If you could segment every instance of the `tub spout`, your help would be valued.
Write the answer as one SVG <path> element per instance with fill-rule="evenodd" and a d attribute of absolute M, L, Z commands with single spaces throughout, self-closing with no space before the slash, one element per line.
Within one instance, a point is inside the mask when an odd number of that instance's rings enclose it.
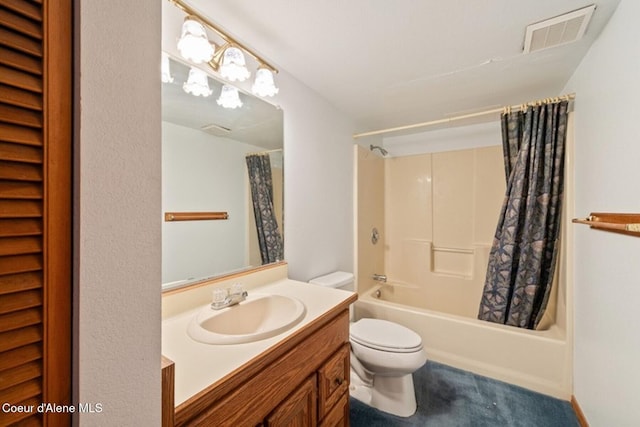
<path fill-rule="evenodd" d="M 372 279 L 379 282 L 386 283 L 387 281 L 387 277 L 386 275 L 374 274 L 373 273 Z"/>

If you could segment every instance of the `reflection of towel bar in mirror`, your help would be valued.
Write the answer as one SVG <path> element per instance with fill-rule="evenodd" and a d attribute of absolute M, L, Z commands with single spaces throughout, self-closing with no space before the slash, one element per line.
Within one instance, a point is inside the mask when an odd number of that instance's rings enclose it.
<path fill-rule="evenodd" d="M 184 221 L 207 220 L 225 220 L 229 217 L 227 212 L 165 212 L 165 221 Z"/>
<path fill-rule="evenodd" d="M 435 246 L 431 249 L 435 252 L 445 252 L 449 253 L 468 254 L 474 254 L 474 250 L 472 249 L 459 248 L 441 247 L 435 247 Z"/>
<path fill-rule="evenodd" d="M 630 213 L 591 213 L 587 218 L 581 219 L 572 219 L 573 223 L 587 224 L 592 228 L 617 232 L 633 235 L 640 235 L 640 214 Z"/>

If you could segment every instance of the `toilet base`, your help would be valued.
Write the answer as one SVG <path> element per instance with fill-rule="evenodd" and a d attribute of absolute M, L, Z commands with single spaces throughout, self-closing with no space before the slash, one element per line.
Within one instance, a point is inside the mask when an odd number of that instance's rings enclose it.
<path fill-rule="evenodd" d="M 411 374 L 396 377 L 374 376 L 373 382 L 373 386 L 370 386 L 360 379 L 355 371 L 351 370 L 350 396 L 368 405 L 387 413 L 402 417 L 408 417 L 414 414 L 417 408 L 413 379 Z"/>
<path fill-rule="evenodd" d="M 351 369 L 350 381 L 349 392 L 350 396 L 371 407 L 372 387 L 361 380 L 356 373 Z"/>

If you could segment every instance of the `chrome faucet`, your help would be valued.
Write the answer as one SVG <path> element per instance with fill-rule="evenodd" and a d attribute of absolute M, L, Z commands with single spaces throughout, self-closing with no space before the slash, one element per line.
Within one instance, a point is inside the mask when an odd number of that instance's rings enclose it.
<path fill-rule="evenodd" d="M 242 285 L 238 284 L 234 284 L 232 287 L 227 289 L 217 288 L 213 290 L 213 301 L 211 304 L 211 309 L 218 310 L 235 305 L 245 300 L 248 296 L 248 292 L 243 290 Z"/>
<path fill-rule="evenodd" d="M 379 282 L 386 283 L 387 281 L 387 276 L 385 275 L 377 274 L 373 274 L 372 279 Z"/>

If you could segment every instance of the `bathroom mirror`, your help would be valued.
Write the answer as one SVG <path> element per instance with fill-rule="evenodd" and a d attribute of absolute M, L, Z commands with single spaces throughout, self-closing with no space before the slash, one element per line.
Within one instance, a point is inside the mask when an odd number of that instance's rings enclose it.
<path fill-rule="evenodd" d="M 242 106 L 235 108 L 224 108 L 217 103 L 223 84 L 209 73 L 207 79 L 211 95 L 206 97 L 189 94 L 182 87 L 189 77 L 190 65 L 169 56 L 170 75 L 173 81 L 162 83 L 162 288 L 166 290 L 258 267 L 264 265 L 259 245 L 246 159 L 248 155 L 267 154 L 271 167 L 273 209 L 281 238 L 282 234 L 283 154 L 283 113 L 277 106 L 239 90 Z M 228 214 L 226 219 L 189 220 L 179 221 L 166 220 L 166 213 L 194 214 L 204 212 L 220 212 Z"/>

